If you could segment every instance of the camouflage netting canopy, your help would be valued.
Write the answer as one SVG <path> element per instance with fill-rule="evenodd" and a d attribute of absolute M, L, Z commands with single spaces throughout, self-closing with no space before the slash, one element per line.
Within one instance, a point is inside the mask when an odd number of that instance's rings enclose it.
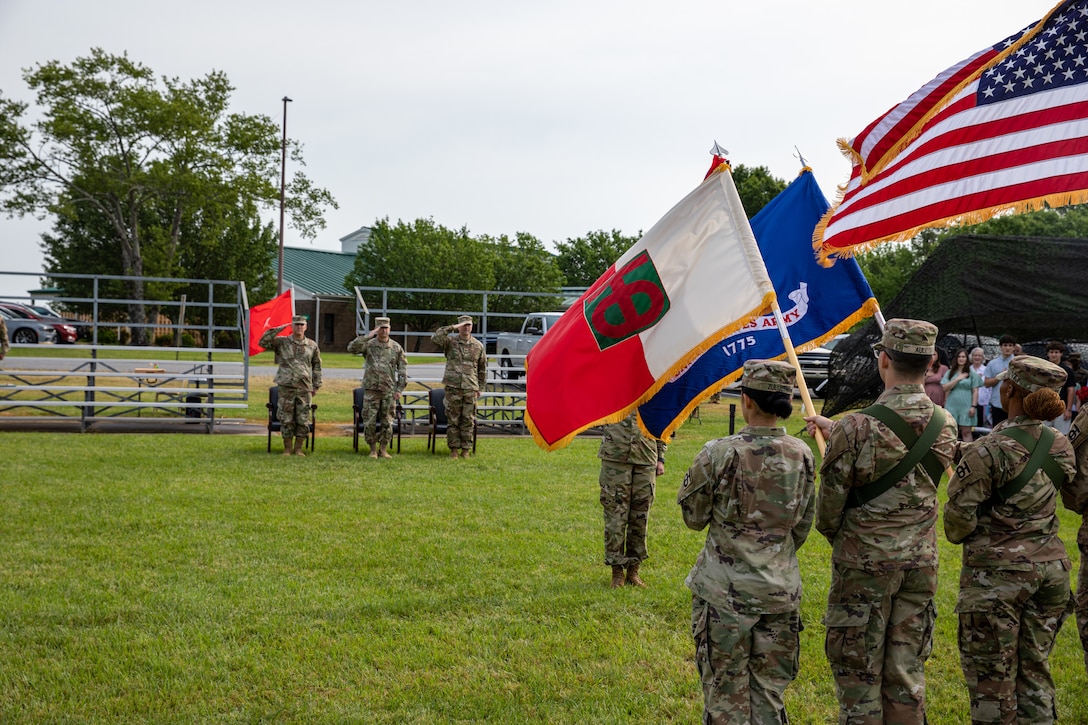
<path fill-rule="evenodd" d="M 987 361 L 998 353 L 997 338 L 1007 333 L 1020 340 L 1026 353 L 1045 357 L 1045 343 L 1052 338 L 1062 340 L 1088 358 L 1088 331 L 1088 239 L 962 235 L 945 240 L 916 272 L 893 302 L 882 310 L 886 319 L 900 317 L 929 320 L 938 326 L 940 334 L 938 346 L 949 353 L 961 347 L 983 347 Z M 871 321 L 835 346 L 832 351 L 822 413 L 828 416 L 870 405 L 883 390 L 870 346 L 881 337 L 876 322 Z"/>

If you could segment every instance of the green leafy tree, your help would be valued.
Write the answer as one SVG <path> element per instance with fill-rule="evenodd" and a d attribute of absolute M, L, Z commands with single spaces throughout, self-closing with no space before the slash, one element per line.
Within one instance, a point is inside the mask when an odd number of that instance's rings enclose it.
<path fill-rule="evenodd" d="M 450 290 L 488 290 L 493 288 L 494 276 L 490 257 L 479 242 L 471 237 L 467 229 L 454 230 L 435 223 L 432 219 L 419 219 L 410 224 L 399 220 L 394 226 L 387 218 L 375 222 L 367 243 L 358 248 L 352 271 L 345 279 L 345 287 L 411 287 Z M 481 308 L 482 296 L 455 294 L 398 292 L 389 294 L 388 305 L 392 309 L 413 310 L 441 310 L 441 315 L 418 312 L 396 314 L 408 325 L 417 331 L 432 329 L 450 321 L 450 317 L 455 311 Z M 422 338 L 416 337 L 414 348 L 417 352 Z M 371 307 L 381 301 L 366 300 Z"/>
<path fill-rule="evenodd" d="M 550 253 L 539 239 L 527 233 L 518 232 L 513 240 L 504 234 L 497 238 L 483 237 L 479 240 L 491 258 L 494 278 L 492 289 L 497 291 L 559 293 L 564 278 L 555 256 Z M 557 305 L 556 298 L 546 295 L 539 297 L 528 295 L 495 295 L 488 298 L 488 312 L 522 315 L 542 309 L 554 309 Z M 489 329 L 513 329 L 520 325 L 520 320 L 497 318 L 489 323 Z"/>
<path fill-rule="evenodd" d="M 281 143 L 279 126 L 269 117 L 227 112 L 233 88 L 224 73 L 215 71 L 187 83 L 171 77 L 156 78 L 151 70 L 128 58 L 96 50 L 66 66 L 54 60 L 23 72 L 25 81 L 37 95 L 35 120 L 26 120 L 28 105 L 0 95 L 0 208 L 10 216 L 57 214 L 59 221 L 45 243 L 56 273 L 117 273 L 136 277 L 190 275 L 184 264 L 195 256 L 182 249 L 191 240 L 185 232 L 200 227 L 204 232 L 200 244 L 237 242 L 236 233 L 245 226 L 257 233 L 255 243 L 269 243 L 263 228 L 241 220 L 278 205 Z M 296 171 L 285 193 L 292 225 L 304 238 L 312 238 L 324 227 L 323 208 L 337 205 L 328 191 L 317 187 L 303 174 Z M 127 281 L 125 293 L 132 301 L 149 298 L 143 280 Z M 136 325 L 147 322 L 145 306 L 136 301 L 128 307 L 129 321 Z M 81 239 L 94 239 L 97 246 L 84 255 L 70 248 Z M 233 204 L 242 214 L 217 227 L 201 217 L 226 220 Z M 288 142 L 293 164 L 304 165 L 298 143 Z M 119 264 L 101 265 L 111 243 Z M 71 268 L 68 263 L 78 257 L 99 266 Z M 134 342 L 147 343 L 145 330 L 135 327 Z M 52 251 L 50 244 L 67 244 L 68 248 Z M 174 290 L 151 290 L 151 294 L 170 293 Z M 260 279 L 245 280 L 259 287 Z"/>
<path fill-rule="evenodd" d="M 787 187 L 787 183 L 783 180 L 773 176 L 766 166 L 750 167 L 738 163 L 733 169 L 732 176 L 746 214 L 749 220 L 777 195 Z"/>
<path fill-rule="evenodd" d="M 858 255 L 857 260 L 877 300 L 882 306 L 890 303 L 928 257 L 939 243 L 938 234 L 933 230 L 925 230 L 909 242 L 883 244 L 870 251 Z"/>
<path fill-rule="evenodd" d="M 616 229 L 609 232 L 599 230 L 589 232 L 586 236 L 555 243 L 558 254 L 558 265 L 564 276 L 565 285 L 575 287 L 587 287 L 592 284 L 629 248 L 642 237 L 641 231 L 637 236 L 626 236 Z"/>

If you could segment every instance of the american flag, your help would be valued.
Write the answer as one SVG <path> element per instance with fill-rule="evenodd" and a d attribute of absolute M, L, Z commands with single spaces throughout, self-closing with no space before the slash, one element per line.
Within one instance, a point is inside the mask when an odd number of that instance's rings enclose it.
<path fill-rule="evenodd" d="M 826 260 L 887 241 L 906 241 L 925 228 L 951 222 L 976 223 L 1001 212 L 1088 201 L 1088 69 L 1088 0 L 1066 0 L 1041 21 L 949 69 L 875 121 L 848 145 L 855 166 L 840 202 L 824 218 L 813 236 L 819 258 Z"/>

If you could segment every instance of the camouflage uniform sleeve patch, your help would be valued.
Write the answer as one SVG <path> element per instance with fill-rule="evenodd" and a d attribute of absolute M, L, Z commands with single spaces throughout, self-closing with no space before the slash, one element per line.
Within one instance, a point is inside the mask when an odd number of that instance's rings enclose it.
<path fill-rule="evenodd" d="M 1067 438 L 1073 445 L 1075 449 L 1079 450 L 1084 444 L 1086 439 L 1085 432 L 1088 428 L 1088 406 L 1082 406 L 1072 424 L 1069 432 Z"/>
<path fill-rule="evenodd" d="M 821 466 L 821 470 L 828 469 L 852 447 L 850 434 L 855 430 L 856 424 L 850 415 L 839 421 L 832 427 L 828 436 L 828 441 Z"/>
<path fill-rule="evenodd" d="M 970 460 L 964 459 L 956 466 L 955 473 L 956 477 L 962 480 L 970 477 L 972 472 Z"/>
<path fill-rule="evenodd" d="M 710 523 L 713 513 L 713 482 L 712 460 L 705 446 L 696 457 L 686 475 L 677 497 L 677 503 L 680 505 L 683 519 L 687 527 L 694 530 L 702 530 Z"/>
<path fill-rule="evenodd" d="M 697 492 L 712 481 L 709 475 L 710 458 L 705 448 L 698 453 L 686 475 L 678 493 L 677 501 L 681 502 Z"/>
<path fill-rule="evenodd" d="M 981 444 L 976 443 L 966 447 L 962 457 L 948 486 L 948 500 L 944 508 L 944 527 L 946 538 L 953 543 L 961 543 L 974 532 L 978 524 L 978 506 L 990 497 L 992 489 L 991 477 L 993 473 L 988 462 L 993 458 Z"/>

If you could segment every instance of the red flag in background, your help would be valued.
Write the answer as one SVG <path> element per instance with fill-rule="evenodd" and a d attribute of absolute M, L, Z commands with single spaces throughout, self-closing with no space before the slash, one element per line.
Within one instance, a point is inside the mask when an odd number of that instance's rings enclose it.
<path fill-rule="evenodd" d="M 258 340 L 267 329 L 281 325 L 290 323 L 293 315 L 293 308 L 292 289 L 288 290 L 265 303 L 250 308 L 249 355 L 252 356 L 265 351 L 258 344 Z M 291 328 L 287 327 L 280 332 L 281 336 L 291 334 Z"/>

